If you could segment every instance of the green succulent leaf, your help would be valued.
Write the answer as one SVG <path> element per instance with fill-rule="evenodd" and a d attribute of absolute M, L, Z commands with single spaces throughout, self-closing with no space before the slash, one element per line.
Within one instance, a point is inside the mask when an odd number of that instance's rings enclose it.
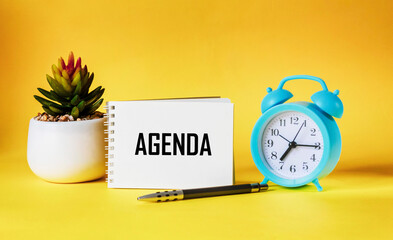
<path fill-rule="evenodd" d="M 57 114 L 49 109 L 49 107 L 43 106 L 42 106 L 43 110 L 50 115 L 55 116 L 59 115 Z"/>
<path fill-rule="evenodd" d="M 83 82 L 79 81 L 76 86 L 74 91 L 73 95 L 80 95 L 82 88 L 82 83 Z"/>
<path fill-rule="evenodd" d="M 94 78 L 94 73 L 92 73 L 89 77 L 87 81 L 83 87 L 82 88 L 82 96 L 86 95 L 88 92 Z"/>
<path fill-rule="evenodd" d="M 100 86 L 98 87 L 89 93 L 84 99 L 86 102 L 93 98 L 98 94 L 99 94 L 100 91 L 102 87 Z"/>
<path fill-rule="evenodd" d="M 42 94 L 46 97 L 50 99 L 58 102 L 62 104 L 63 105 L 68 105 L 67 100 L 63 98 L 58 95 L 53 91 L 49 91 L 51 92 L 45 90 L 41 88 L 37 88 L 40 93 Z"/>
<path fill-rule="evenodd" d="M 69 97 L 73 92 L 73 89 L 68 81 L 68 80 L 63 77 L 60 77 L 61 81 L 61 84 L 63 88 L 68 94 Z"/>
<path fill-rule="evenodd" d="M 49 106 L 49 109 L 53 112 L 57 114 L 55 115 L 63 114 L 64 112 L 64 111 L 55 107 L 51 106 Z"/>
<path fill-rule="evenodd" d="M 41 88 L 37 88 L 39 92 L 45 96 L 46 97 L 52 100 L 57 101 L 59 101 L 51 94 L 52 93 Z"/>
<path fill-rule="evenodd" d="M 58 102 L 62 103 L 62 102 L 66 103 L 67 101 L 67 99 L 60 96 L 55 92 L 52 90 L 50 92 L 54 99 L 55 98 Z"/>
<path fill-rule="evenodd" d="M 86 106 L 86 102 L 82 100 L 77 106 L 77 107 L 79 110 L 79 112 L 83 112 L 83 110 L 84 110 Z"/>
<path fill-rule="evenodd" d="M 70 103 L 69 105 L 69 100 L 60 96 L 57 94 L 52 90 L 50 92 L 53 97 L 54 98 L 60 103 L 64 106 L 67 107 L 71 107 Z"/>
<path fill-rule="evenodd" d="M 64 107 L 58 104 L 48 100 L 36 95 L 34 95 L 34 98 L 43 105 L 48 106 L 46 107 L 52 106 L 60 109 L 64 108 Z"/>
<path fill-rule="evenodd" d="M 81 76 L 82 82 L 83 80 L 87 74 L 86 75 L 87 71 L 87 68 L 81 68 Z"/>
<path fill-rule="evenodd" d="M 103 93 L 104 93 L 105 89 L 101 89 L 97 94 L 90 99 L 88 100 L 86 100 L 86 105 L 89 105 L 95 102 L 102 97 Z"/>
<path fill-rule="evenodd" d="M 80 100 L 80 99 L 79 95 L 76 95 L 72 98 L 71 103 L 74 107 L 75 106 L 79 104 Z"/>
<path fill-rule="evenodd" d="M 75 106 L 75 108 L 74 106 L 71 112 L 71 114 L 73 117 L 75 119 L 79 117 L 79 111 L 78 107 Z"/>
<path fill-rule="evenodd" d="M 81 80 L 81 76 L 79 71 L 73 80 L 72 79 L 71 86 L 76 86 Z"/>
<path fill-rule="evenodd" d="M 54 91 L 55 92 L 59 95 L 63 97 L 66 97 L 71 95 L 66 91 L 64 89 L 61 84 L 54 79 L 48 75 L 46 75 L 47 79 L 48 82 L 51 87 Z"/>
<path fill-rule="evenodd" d="M 99 100 L 93 104 L 87 107 L 86 108 L 84 112 L 85 115 L 89 115 L 93 113 L 99 108 L 102 103 L 104 99 L 103 98 Z"/>
<path fill-rule="evenodd" d="M 89 78 L 89 73 L 88 72 L 84 73 L 82 72 L 83 76 L 81 79 L 82 85 L 83 88 L 86 84 Z M 83 71 L 83 69 L 81 70 Z"/>

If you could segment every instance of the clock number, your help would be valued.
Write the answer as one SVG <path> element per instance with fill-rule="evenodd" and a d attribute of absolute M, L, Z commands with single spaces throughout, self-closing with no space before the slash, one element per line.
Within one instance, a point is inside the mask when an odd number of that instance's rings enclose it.
<path fill-rule="evenodd" d="M 296 165 L 291 165 L 289 169 L 291 173 L 297 172 L 296 171 Z"/>
<path fill-rule="evenodd" d="M 307 123 L 305 119 L 303 125 L 304 123 L 304 127 L 308 127 L 306 125 Z"/>
<path fill-rule="evenodd" d="M 282 170 L 284 165 L 284 162 L 281 161 L 278 163 L 282 165 L 280 167 L 279 170 Z"/>
<path fill-rule="evenodd" d="M 278 136 L 279 134 L 279 130 L 277 129 L 271 129 L 271 135 L 274 136 Z"/>
<path fill-rule="evenodd" d="M 303 162 L 303 170 L 308 170 L 309 166 L 308 168 L 307 162 Z"/>
<path fill-rule="evenodd" d="M 290 119 L 290 123 L 296 125 L 298 125 L 299 118 L 297 117 L 291 117 Z"/>
<path fill-rule="evenodd" d="M 269 139 L 268 141 L 267 139 L 267 146 L 269 147 L 273 147 L 273 140 Z"/>
<path fill-rule="evenodd" d="M 276 160 L 277 158 L 277 152 L 273 151 L 271 154 L 271 158 L 272 160 Z"/>
<path fill-rule="evenodd" d="M 316 130 L 317 129 L 313 128 L 311 130 L 310 128 L 311 134 L 311 136 L 316 136 Z"/>
<path fill-rule="evenodd" d="M 279 120 L 280 122 L 280 126 L 284 126 L 285 128 L 286 124 L 286 120 L 285 119 L 281 119 Z"/>
<path fill-rule="evenodd" d="M 316 143 L 315 144 L 315 149 L 320 150 L 321 148 L 320 143 L 318 142 Z"/>
<path fill-rule="evenodd" d="M 310 161 L 311 159 L 314 163 L 316 159 L 315 154 L 313 154 L 310 159 Z"/>

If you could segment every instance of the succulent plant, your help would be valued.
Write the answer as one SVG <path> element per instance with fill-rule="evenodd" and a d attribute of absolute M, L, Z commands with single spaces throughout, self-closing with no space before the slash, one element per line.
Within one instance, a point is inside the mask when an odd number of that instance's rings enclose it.
<path fill-rule="evenodd" d="M 67 66 L 62 57 L 59 58 L 57 67 L 54 63 L 52 69 L 53 77 L 46 75 L 47 80 L 52 90 L 48 91 L 38 87 L 38 91 L 48 99 L 35 95 L 34 98 L 41 103 L 45 112 L 53 116 L 68 114 L 72 115 L 75 119 L 79 117 L 84 117 L 95 112 L 103 102 L 103 98 L 101 98 L 105 90 L 105 89 L 100 86 L 89 92 L 90 87 L 94 77 L 94 73 L 89 73 L 86 65 L 82 68 L 80 56 L 77 60 L 75 65 L 74 60 L 74 56 L 73 52 L 70 52 Z"/>

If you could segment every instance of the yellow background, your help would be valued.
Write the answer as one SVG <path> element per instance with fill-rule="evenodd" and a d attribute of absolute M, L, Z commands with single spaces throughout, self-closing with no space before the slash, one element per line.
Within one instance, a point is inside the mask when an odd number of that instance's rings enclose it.
<path fill-rule="evenodd" d="M 269 239 L 306 237 L 346 239 L 351 238 L 392 239 L 393 191 L 393 169 L 391 140 L 393 136 L 392 118 L 393 62 L 393 1 L 387 1 L 172 1 L 157 0 L 139 1 L 12 1 L 0 0 L 0 239 L 25 238 L 102 238 L 125 237 L 130 239 L 171 238 L 202 239 Z M 288 189 L 273 185 L 268 193 L 253 194 L 185 201 L 162 204 L 148 204 L 136 202 L 135 197 L 152 191 L 106 189 L 104 181 L 64 185 L 47 183 L 34 176 L 27 166 L 26 145 L 29 119 L 41 111 L 40 104 L 33 99 L 37 87 L 49 88 L 44 77 L 59 56 L 67 56 L 71 49 L 96 75 L 93 86 L 103 85 L 107 89 L 104 100 L 122 100 L 173 97 L 218 95 L 230 98 L 235 104 L 235 123 L 234 138 L 236 183 L 261 181 L 262 177 L 253 163 L 249 149 L 249 139 L 253 125 L 260 115 L 260 102 L 265 95 L 267 87 L 275 88 L 283 77 L 295 74 L 308 74 L 323 78 L 330 90 L 338 89 L 345 108 L 343 118 L 337 120 L 343 138 L 343 151 L 338 166 L 332 174 L 320 181 L 325 191 L 319 194 L 312 185 L 296 189 Z M 295 94 L 294 100 L 306 100 L 321 87 L 312 81 L 291 81 L 285 87 Z"/>

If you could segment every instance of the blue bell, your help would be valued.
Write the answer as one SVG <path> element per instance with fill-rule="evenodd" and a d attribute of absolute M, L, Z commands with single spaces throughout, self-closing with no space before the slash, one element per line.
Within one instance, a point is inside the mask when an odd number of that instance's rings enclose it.
<path fill-rule="evenodd" d="M 294 96 L 293 95 L 293 94 L 287 90 L 280 88 L 282 89 L 279 88 L 273 91 L 272 92 L 272 88 L 268 87 L 267 90 L 268 94 L 266 95 L 262 101 L 261 106 L 262 113 L 263 113 L 270 108 L 277 105 L 285 102 Z"/>
<path fill-rule="evenodd" d="M 339 94 L 339 90 L 335 90 L 333 93 L 329 91 L 325 90 L 323 90 L 313 94 L 310 99 L 322 110 L 328 114 L 337 118 L 341 118 L 343 114 L 343 104 L 342 102 L 337 95 Z"/>

